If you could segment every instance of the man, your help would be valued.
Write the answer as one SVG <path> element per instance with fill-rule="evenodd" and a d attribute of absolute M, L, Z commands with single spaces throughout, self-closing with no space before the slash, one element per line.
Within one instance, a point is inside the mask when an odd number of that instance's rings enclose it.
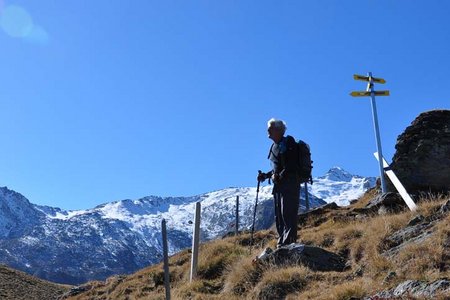
<path fill-rule="evenodd" d="M 274 184 L 272 193 L 274 197 L 275 215 L 276 226 L 279 238 L 278 239 L 277 248 L 283 246 L 296 242 L 297 236 L 297 226 L 300 186 L 300 181 L 297 172 L 298 157 L 296 140 L 291 136 L 284 136 L 287 128 L 284 121 L 271 118 L 268 122 L 268 136 L 273 142 L 269 152 L 268 159 L 270 159 L 272 166 L 272 170 L 267 173 L 259 173 L 257 180 L 261 182 L 270 177 Z"/>

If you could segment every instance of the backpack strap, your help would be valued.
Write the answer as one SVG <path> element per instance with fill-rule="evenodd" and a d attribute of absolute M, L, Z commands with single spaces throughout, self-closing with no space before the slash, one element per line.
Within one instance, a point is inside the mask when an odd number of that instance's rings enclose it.
<path fill-rule="evenodd" d="M 289 135 L 287 135 L 286 138 L 286 146 L 289 147 L 296 147 L 297 142 L 296 142 L 295 138 Z"/>
<path fill-rule="evenodd" d="M 273 142 L 270 148 L 269 153 L 267 158 L 270 159 L 271 154 L 273 154 L 272 150 L 274 145 Z"/>
<path fill-rule="evenodd" d="M 284 169 L 287 174 L 296 174 L 297 167 L 298 161 L 298 146 L 296 141 L 294 137 L 287 135 L 286 138 L 286 151 L 284 165 Z"/>

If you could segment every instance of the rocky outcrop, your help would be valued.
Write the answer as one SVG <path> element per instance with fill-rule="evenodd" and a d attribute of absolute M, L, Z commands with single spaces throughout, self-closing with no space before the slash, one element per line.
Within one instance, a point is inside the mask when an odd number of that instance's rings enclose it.
<path fill-rule="evenodd" d="M 396 254 L 402 249 L 406 246 L 414 243 L 418 244 L 421 243 L 431 236 L 433 232 L 433 227 L 435 223 L 422 222 L 411 226 L 408 226 L 395 232 L 391 235 L 387 237 L 382 241 L 384 245 L 388 250 L 383 253 L 383 256 L 391 256 Z"/>
<path fill-rule="evenodd" d="M 403 297 L 408 297 L 404 299 L 406 299 L 410 299 L 409 297 L 413 297 L 422 298 L 426 297 L 428 298 L 436 296 L 450 296 L 450 281 L 446 279 L 442 279 L 429 283 L 421 281 L 412 280 L 408 280 L 400 284 L 396 287 L 390 290 L 381 292 L 374 295 L 364 299 L 368 300 L 375 299 L 403 299 Z"/>
<path fill-rule="evenodd" d="M 397 138 L 396 151 L 392 161 L 391 167 L 394 171 L 409 193 L 429 192 L 438 193 L 443 192 L 445 193 L 450 192 L 450 110 L 435 110 L 421 113 L 404 132 Z M 390 190 L 395 190 L 392 186 Z"/>
<path fill-rule="evenodd" d="M 448 215 L 448 209 L 450 206 L 450 199 L 441 206 L 442 207 L 436 209 L 434 214 L 427 217 L 419 214 L 415 216 L 408 222 L 407 226 L 396 231 L 383 239 L 381 243 L 383 249 L 382 255 L 386 257 L 390 257 L 395 255 L 405 247 L 411 244 L 419 244 L 431 237 L 435 229 L 435 225 L 437 224 Z"/>
<path fill-rule="evenodd" d="M 405 207 L 406 207 L 404 200 L 403 200 L 399 194 L 395 193 L 392 193 L 388 192 L 390 193 L 381 194 L 374 198 L 367 204 L 366 209 L 367 209 L 374 212 L 376 211 L 381 214 L 383 213 L 381 212 L 392 212 L 399 211 Z"/>

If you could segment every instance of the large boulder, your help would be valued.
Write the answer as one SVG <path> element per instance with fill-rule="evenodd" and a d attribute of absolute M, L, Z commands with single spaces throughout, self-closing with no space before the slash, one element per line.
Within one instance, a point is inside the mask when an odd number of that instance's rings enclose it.
<path fill-rule="evenodd" d="M 420 114 L 404 132 L 397 138 L 396 150 L 391 167 L 394 171 L 409 193 L 431 192 L 434 193 L 444 192 L 445 193 L 450 192 L 450 110 L 432 110 Z"/>
<path fill-rule="evenodd" d="M 345 258 L 344 258 L 339 255 L 318 247 L 294 243 L 289 245 L 281 247 L 273 251 L 268 247 L 259 257 L 257 261 L 261 263 L 267 263 L 275 265 L 287 265 L 291 266 L 296 265 L 304 265 L 315 271 L 330 271 L 341 272 L 348 268 Z"/>
<path fill-rule="evenodd" d="M 404 201 L 399 194 L 395 193 L 388 192 L 388 193 L 381 194 L 369 201 L 369 202 L 366 206 L 366 208 L 372 211 L 377 211 L 381 214 L 385 211 L 391 211 L 395 212 L 400 210 L 406 206 Z"/>

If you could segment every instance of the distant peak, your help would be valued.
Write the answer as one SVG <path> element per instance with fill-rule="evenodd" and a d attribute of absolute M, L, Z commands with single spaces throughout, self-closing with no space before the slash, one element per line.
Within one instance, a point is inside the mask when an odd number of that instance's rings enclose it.
<path fill-rule="evenodd" d="M 23 195 L 5 186 L 6 187 L 0 187 L 0 200 L 8 198 L 8 199 L 12 199 L 17 203 L 21 203 L 24 205 L 29 206 L 31 205 L 28 199 L 23 196 Z"/>
<path fill-rule="evenodd" d="M 327 174 L 331 173 L 346 174 L 350 174 L 349 172 L 338 166 L 333 166 L 335 167 L 330 168 L 328 172 L 327 173 Z"/>
<path fill-rule="evenodd" d="M 336 167 L 332 167 L 325 175 L 324 178 L 335 181 L 349 181 L 352 179 L 353 175 L 339 166 L 334 166 Z"/>
<path fill-rule="evenodd" d="M 334 166 L 327 172 L 338 171 L 342 171 L 346 172 L 344 169 L 338 166 Z"/>

